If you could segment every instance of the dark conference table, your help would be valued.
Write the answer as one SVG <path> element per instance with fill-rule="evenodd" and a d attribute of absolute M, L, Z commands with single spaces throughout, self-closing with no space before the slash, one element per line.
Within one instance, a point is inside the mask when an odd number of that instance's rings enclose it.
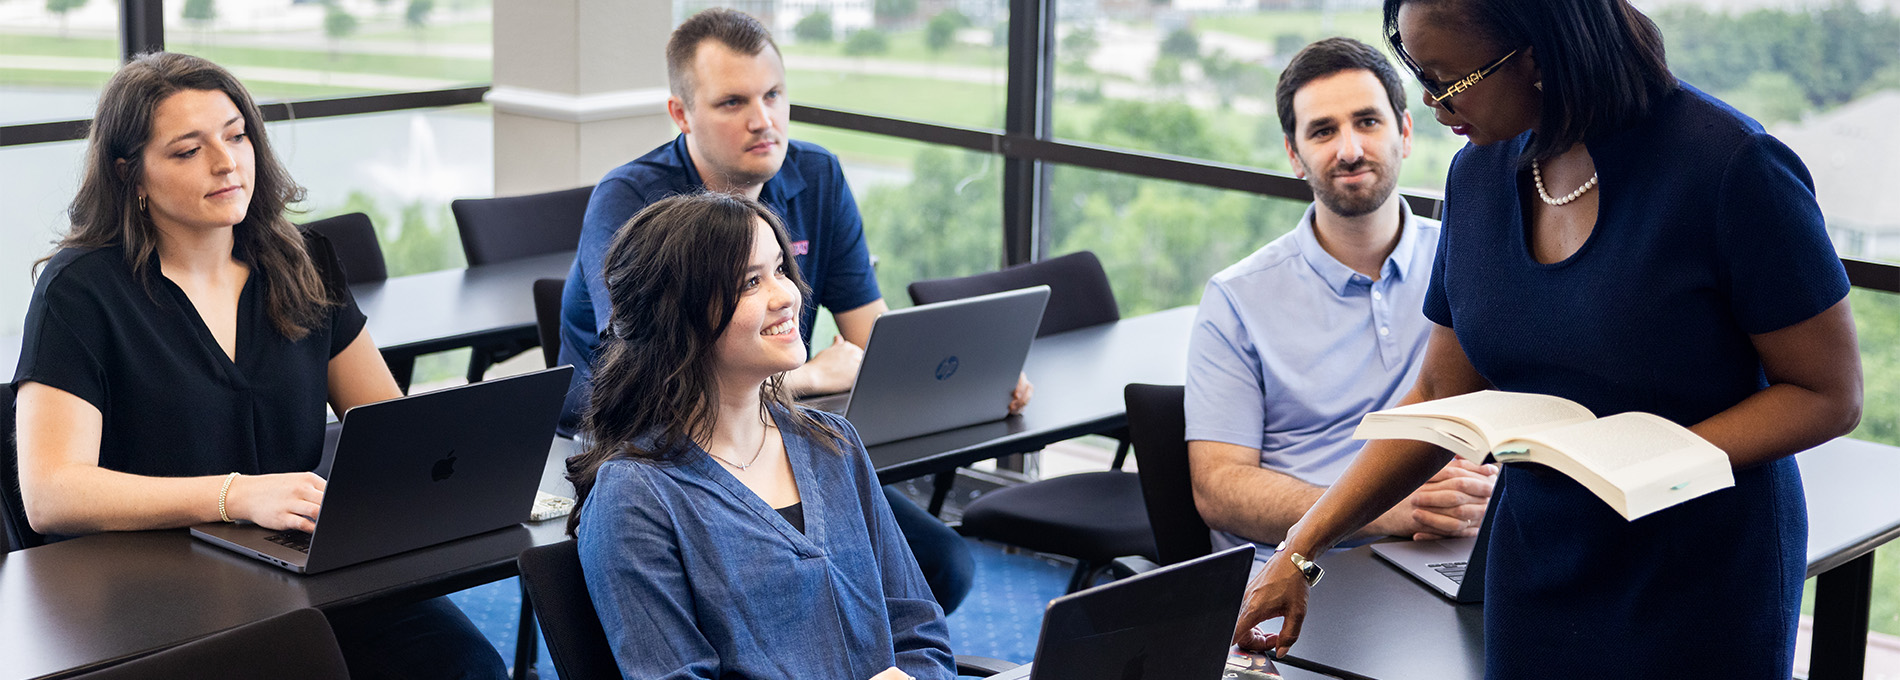
<path fill-rule="evenodd" d="M 564 540 L 564 519 L 528 524 L 304 578 L 194 540 L 183 530 L 114 533 L 90 536 L 0 556 L 0 680 L 67 675 L 169 647 L 299 607 L 389 606 L 452 592 L 515 575 L 514 556 L 525 548 Z M 1026 450 L 1079 433 L 1114 427 L 1125 420 L 1120 385 L 1135 381 L 1181 381 L 1187 328 L 1193 309 L 1177 309 L 1037 340 L 1025 370 L 1038 382 L 1036 399 L 1024 414 L 1003 421 L 880 446 L 871 451 L 881 477 L 896 481 L 996 455 Z M 557 439 L 544 471 L 542 489 L 571 496 L 559 467 L 575 444 Z"/>
<path fill-rule="evenodd" d="M 1318 562 L 1327 570 L 1325 580 L 1310 592 L 1309 611 L 1300 639 L 1283 663 L 1340 677 L 1388 680 L 1483 677 L 1484 646 L 1481 604 L 1452 604 L 1372 554 L 1368 546 L 1329 553 Z M 1808 575 L 1818 579 L 1810 680 L 1861 679 L 1874 549 L 1900 534 L 1900 495 L 1892 492 L 1892 480 L 1900 477 L 1900 448 L 1848 439 L 1838 439 L 1799 455 L 1809 510 Z M 1615 655 L 1615 631 L 1604 629 L 1605 655 Z M 1277 618 L 1261 628 L 1277 631 Z"/>

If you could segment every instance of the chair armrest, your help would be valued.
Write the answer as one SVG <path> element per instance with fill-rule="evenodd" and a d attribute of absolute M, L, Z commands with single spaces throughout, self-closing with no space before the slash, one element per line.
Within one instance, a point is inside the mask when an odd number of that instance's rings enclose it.
<path fill-rule="evenodd" d="M 1136 555 L 1116 558 L 1108 566 L 1117 579 L 1129 577 L 1157 569 L 1162 566 L 1145 557 Z"/>
<path fill-rule="evenodd" d="M 1017 667 L 1019 664 L 992 658 L 967 655 L 955 655 L 957 674 L 962 675 L 981 677 L 989 677 Z"/>

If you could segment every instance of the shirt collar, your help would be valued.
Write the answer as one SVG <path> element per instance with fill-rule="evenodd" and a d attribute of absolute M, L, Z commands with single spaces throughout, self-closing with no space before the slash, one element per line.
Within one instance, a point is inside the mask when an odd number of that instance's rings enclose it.
<path fill-rule="evenodd" d="M 786 142 L 786 154 L 779 172 L 766 182 L 761 192 L 760 200 L 782 202 L 800 193 L 807 184 L 800 173 L 786 171 L 795 165 L 799 151 L 788 138 Z M 704 182 L 691 158 L 685 134 L 679 134 L 672 143 L 672 153 L 662 156 L 662 165 L 682 171 L 690 187 L 703 188 Z"/>
<path fill-rule="evenodd" d="M 1302 257 L 1308 264 L 1337 295 L 1345 296 L 1355 277 L 1362 275 L 1339 261 L 1319 244 L 1313 225 L 1317 206 L 1310 203 L 1294 233 Z M 1408 203 L 1400 196 L 1402 218 L 1400 239 L 1382 266 L 1382 278 L 1391 277 L 1405 281 L 1413 266 L 1413 256 L 1419 246 L 1418 222 Z"/>

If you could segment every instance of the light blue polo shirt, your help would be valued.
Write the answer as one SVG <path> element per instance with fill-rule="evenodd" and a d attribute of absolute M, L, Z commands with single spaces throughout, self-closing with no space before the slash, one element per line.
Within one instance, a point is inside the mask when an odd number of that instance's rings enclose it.
<path fill-rule="evenodd" d="M 1261 450 L 1261 466 L 1318 485 L 1332 485 L 1364 444 L 1350 436 L 1364 414 L 1397 405 L 1417 379 L 1432 323 L 1421 313 L 1441 232 L 1439 222 L 1416 216 L 1404 205 L 1400 238 L 1376 282 L 1341 263 L 1321 247 L 1313 231 L 1314 208 L 1310 206 L 1296 229 L 1215 275 L 1206 286 L 1191 336 L 1186 381 L 1186 439 L 1229 443 Z"/>

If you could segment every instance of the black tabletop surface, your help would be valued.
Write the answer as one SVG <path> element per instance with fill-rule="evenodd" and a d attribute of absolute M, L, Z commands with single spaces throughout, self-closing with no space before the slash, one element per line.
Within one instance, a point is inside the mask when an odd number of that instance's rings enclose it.
<path fill-rule="evenodd" d="M 574 253 L 564 252 L 474 267 L 397 277 L 384 281 L 351 286 L 357 303 L 368 318 L 368 330 L 380 349 L 417 354 L 480 343 L 496 336 L 533 335 L 536 321 L 531 292 L 532 281 L 539 278 L 566 278 Z"/>
<path fill-rule="evenodd" d="M 1309 611 L 1299 642 L 1290 650 L 1290 661 L 1330 675 L 1398 680 L 1483 677 L 1482 605 L 1452 603 L 1373 555 L 1368 546 L 1329 553 L 1318 562 L 1327 570 L 1323 581 L 1310 592 Z M 1900 494 L 1892 493 L 1892 480 L 1900 477 L 1900 448 L 1848 439 L 1838 439 L 1799 455 L 1810 518 L 1808 556 L 1810 576 L 1863 555 L 1900 532 Z M 1262 625 L 1263 630 L 1278 631 L 1278 618 Z"/>

